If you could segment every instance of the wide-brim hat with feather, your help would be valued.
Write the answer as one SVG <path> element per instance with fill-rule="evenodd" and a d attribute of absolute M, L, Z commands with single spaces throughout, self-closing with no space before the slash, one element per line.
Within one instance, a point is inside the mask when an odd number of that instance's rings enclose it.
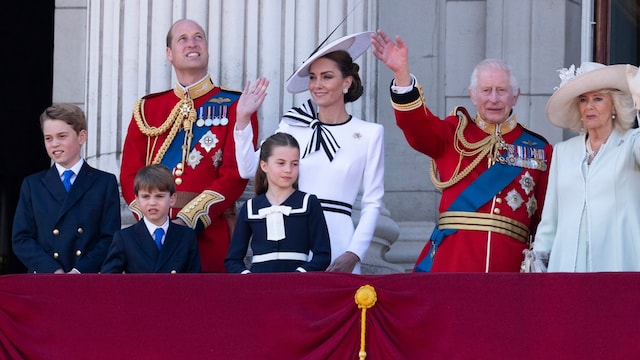
<path fill-rule="evenodd" d="M 580 129 L 582 125 L 581 115 L 579 111 L 578 102 L 578 97 L 583 94 L 593 91 L 608 89 L 617 89 L 629 95 L 629 89 L 626 72 L 626 65 L 611 65 L 607 66 L 599 63 L 591 62 L 583 62 L 579 68 L 575 69 L 574 65 L 568 68 L 558 70 L 561 81 L 559 86 L 549 99 L 546 106 L 546 116 L 551 123 L 561 128 L 574 129 Z"/>
<path fill-rule="evenodd" d="M 366 51 L 371 44 L 371 35 L 375 32 L 369 31 L 356 33 L 345 36 L 338 39 L 317 50 L 309 56 L 297 70 L 287 79 L 286 84 L 287 91 L 291 93 L 298 93 L 308 89 L 309 79 L 309 68 L 312 63 L 319 58 L 333 51 L 344 50 L 348 52 L 354 61 Z"/>

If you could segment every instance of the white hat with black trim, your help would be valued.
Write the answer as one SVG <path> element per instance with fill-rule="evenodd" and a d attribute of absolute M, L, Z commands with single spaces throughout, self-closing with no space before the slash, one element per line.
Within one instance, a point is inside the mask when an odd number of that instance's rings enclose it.
<path fill-rule="evenodd" d="M 308 89 L 309 79 L 309 68 L 312 63 L 319 58 L 333 51 L 344 50 L 348 52 L 354 61 L 367 50 L 371 43 L 371 36 L 375 32 L 369 31 L 357 33 L 348 35 L 338 39 L 319 49 L 309 56 L 303 63 L 286 81 L 286 89 L 291 93 L 298 93 Z"/>

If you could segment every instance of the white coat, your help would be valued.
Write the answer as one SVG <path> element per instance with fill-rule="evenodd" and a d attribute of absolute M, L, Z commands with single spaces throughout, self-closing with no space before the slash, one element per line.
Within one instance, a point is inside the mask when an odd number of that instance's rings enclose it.
<path fill-rule="evenodd" d="M 585 135 L 580 135 L 555 145 L 551 164 L 549 180 L 542 217 L 535 236 L 534 251 L 540 253 L 549 252 L 549 260 L 548 271 L 563 272 L 573 272 L 580 268 L 585 268 L 589 271 L 640 271 L 640 129 L 632 129 L 625 132 L 614 130 L 593 160 L 586 173 L 582 170 L 586 156 Z M 586 247 L 587 251 L 577 251 L 579 242 Z M 586 220 L 586 227 L 581 230 L 582 220 Z"/>

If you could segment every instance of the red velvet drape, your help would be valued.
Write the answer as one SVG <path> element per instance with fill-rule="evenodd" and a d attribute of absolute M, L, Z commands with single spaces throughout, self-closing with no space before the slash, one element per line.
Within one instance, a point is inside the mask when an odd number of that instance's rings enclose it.
<path fill-rule="evenodd" d="M 300 274 L 97 275 L 7 275 L 0 277 L 0 359 L 359 359 L 361 310 L 355 305 L 354 296 L 359 286 L 373 285 L 378 297 L 375 305 L 366 311 L 366 359 L 640 359 L 640 273 L 561 274 L 428 274 L 358 275 L 327 273 Z"/>

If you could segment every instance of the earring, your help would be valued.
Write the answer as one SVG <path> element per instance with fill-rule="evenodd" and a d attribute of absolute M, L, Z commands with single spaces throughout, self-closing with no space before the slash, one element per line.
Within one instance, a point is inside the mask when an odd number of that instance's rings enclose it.
<path fill-rule="evenodd" d="M 615 120 L 616 118 L 616 114 L 614 111 L 612 114 L 612 120 Z"/>
<path fill-rule="evenodd" d="M 343 94 L 347 94 L 348 90 L 349 89 L 345 88 L 343 90 Z"/>

